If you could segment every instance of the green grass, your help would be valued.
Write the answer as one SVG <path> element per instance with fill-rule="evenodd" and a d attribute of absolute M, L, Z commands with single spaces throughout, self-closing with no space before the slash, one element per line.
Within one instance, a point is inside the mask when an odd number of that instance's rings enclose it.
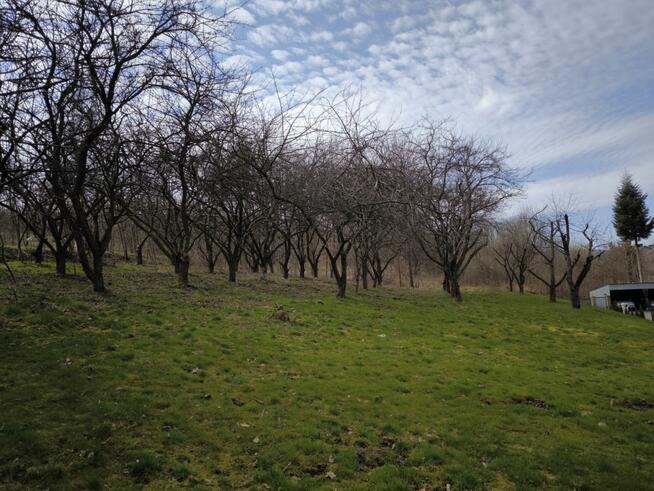
<path fill-rule="evenodd" d="M 206 273 L 192 276 L 193 289 L 179 290 L 171 273 L 127 266 L 108 270 L 110 294 L 96 295 L 80 277 L 57 279 L 51 268 L 14 264 L 21 284 L 17 305 L 5 285 L 0 290 L 0 487 L 4 489 L 234 489 L 442 489 L 449 483 L 452 489 L 649 489 L 654 467 L 654 378 L 654 323 L 589 308 L 573 312 L 566 301 L 552 306 L 541 296 L 467 290 L 460 306 L 437 290 L 371 290 L 337 301 L 332 284 L 319 281 L 246 278 L 235 286 Z M 274 319 L 279 305 L 290 314 L 291 323 Z"/>

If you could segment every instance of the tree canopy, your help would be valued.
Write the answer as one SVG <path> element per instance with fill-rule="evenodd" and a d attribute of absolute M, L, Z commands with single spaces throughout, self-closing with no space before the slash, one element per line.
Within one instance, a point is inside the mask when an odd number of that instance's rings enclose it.
<path fill-rule="evenodd" d="M 638 185 L 634 183 L 631 175 L 626 174 L 623 178 L 615 198 L 613 209 L 614 216 L 613 222 L 617 235 L 624 241 L 634 241 L 637 245 L 639 240 L 648 238 L 651 234 L 654 227 L 654 218 L 649 216 L 649 211 L 646 205 L 647 194 L 642 191 Z"/>

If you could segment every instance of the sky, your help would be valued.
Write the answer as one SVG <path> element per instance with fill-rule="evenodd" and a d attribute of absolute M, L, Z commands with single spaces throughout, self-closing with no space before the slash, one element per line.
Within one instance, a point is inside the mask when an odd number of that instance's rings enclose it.
<path fill-rule="evenodd" d="M 274 73 L 280 89 L 310 91 L 350 87 L 362 88 L 365 98 L 402 124 L 410 124 L 425 116 L 449 120 L 461 133 L 489 139 L 508 148 L 509 164 L 529 174 L 524 197 L 512 205 L 515 210 L 525 207 L 540 208 L 553 196 L 574 195 L 577 207 L 609 226 L 614 193 L 624 172 L 629 172 L 650 196 L 648 206 L 654 210 L 654 0 L 463 0 L 248 0 L 233 14 L 242 25 L 236 30 L 233 49 L 226 63 L 247 67 L 265 79 Z"/>

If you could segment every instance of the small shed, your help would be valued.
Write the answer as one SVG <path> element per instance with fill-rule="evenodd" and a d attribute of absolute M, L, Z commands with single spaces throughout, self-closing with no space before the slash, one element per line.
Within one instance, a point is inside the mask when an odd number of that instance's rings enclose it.
<path fill-rule="evenodd" d="M 601 308 L 608 308 L 615 307 L 618 302 L 629 301 L 633 301 L 638 309 L 648 309 L 654 302 L 654 282 L 644 282 L 641 283 L 608 284 L 594 290 L 590 291 L 590 297 L 591 305 Z"/>

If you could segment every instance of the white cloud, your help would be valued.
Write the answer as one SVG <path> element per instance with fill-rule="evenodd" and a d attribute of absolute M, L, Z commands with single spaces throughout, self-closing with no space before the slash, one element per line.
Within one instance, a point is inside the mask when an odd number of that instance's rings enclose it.
<path fill-rule="evenodd" d="M 325 42 L 329 42 L 333 40 L 334 36 L 332 32 L 324 30 L 319 31 L 314 31 L 309 34 L 309 41 L 318 43 Z"/>
<path fill-rule="evenodd" d="M 435 118 L 452 118 L 461 131 L 491 138 L 508 146 L 512 165 L 536 169 L 540 180 L 527 188 L 529 195 L 541 200 L 554 187 L 575 187 L 567 183 L 592 178 L 592 188 L 576 186 L 576 191 L 589 203 L 608 191 L 620 170 L 631 165 L 654 190 L 654 166 L 643 165 L 645 155 L 654 155 L 654 30 L 654 11 L 649 0 L 603 0 L 599 3 L 582 0 L 551 0 L 544 2 L 509 0 L 475 0 L 460 2 L 399 2 L 395 0 L 350 0 L 334 1 L 306 0 L 254 0 L 247 7 L 266 23 L 247 35 L 257 54 L 267 57 L 279 76 L 279 82 L 291 87 L 298 84 L 313 88 L 326 85 L 363 87 L 370 99 L 384 101 L 379 105 L 385 117 L 400 113 L 404 124 L 428 113 Z"/>
<path fill-rule="evenodd" d="M 253 59 L 249 56 L 241 54 L 237 54 L 227 58 L 223 60 L 223 64 L 226 68 L 231 69 L 242 69 L 252 65 Z"/>
<path fill-rule="evenodd" d="M 285 61 L 290 55 L 288 51 L 275 49 L 271 51 L 271 54 L 274 59 L 278 61 Z"/>
<path fill-rule="evenodd" d="M 511 109 L 512 101 L 510 95 L 501 92 L 490 87 L 484 87 L 483 93 L 476 106 L 479 111 L 483 113 L 492 113 L 498 115 L 500 115 Z"/>
<path fill-rule="evenodd" d="M 591 210 L 611 206 L 613 201 L 616 190 L 624 173 L 629 172 L 636 176 L 639 183 L 644 189 L 652 189 L 654 185 L 654 176 L 650 169 L 651 163 L 639 161 L 630 165 L 618 165 L 603 172 L 598 172 L 594 170 L 582 173 L 572 173 L 550 179 L 529 183 L 526 190 L 527 199 L 514 203 L 520 206 L 526 205 L 535 208 L 548 203 L 553 196 L 567 197 L 574 196 L 580 210 Z"/>
<path fill-rule="evenodd" d="M 372 27 L 367 23 L 361 21 L 356 23 L 353 27 L 345 30 L 343 35 L 350 36 L 356 38 L 362 38 L 366 36 L 372 32 Z"/>
<path fill-rule="evenodd" d="M 315 66 L 323 66 L 327 64 L 328 60 L 322 56 L 318 55 L 311 55 L 306 58 L 306 62 L 310 65 Z"/>
<path fill-rule="evenodd" d="M 394 33 L 403 32 L 407 30 L 412 28 L 418 24 L 420 20 L 418 17 L 414 16 L 405 15 L 397 18 L 393 20 L 390 24 L 390 28 Z"/>
<path fill-rule="evenodd" d="M 276 76 L 282 77 L 293 74 L 296 74 L 302 71 L 304 67 L 304 65 L 296 61 L 290 61 L 279 65 L 275 65 L 273 69 Z"/>
<path fill-rule="evenodd" d="M 286 10 L 287 6 L 285 2 L 281 0 L 254 0 L 253 5 L 255 9 L 263 14 L 278 14 Z"/>
<path fill-rule="evenodd" d="M 272 24 L 268 24 L 256 28 L 250 31 L 247 37 L 250 42 L 259 47 L 264 47 L 271 48 L 279 43 L 295 36 L 295 31 L 289 27 L 283 26 L 277 26 Z"/>
<path fill-rule="evenodd" d="M 254 15 L 250 11 L 243 7 L 239 7 L 229 11 L 231 19 L 239 23 L 244 24 L 248 26 L 254 26 L 256 23 L 256 19 Z"/>

